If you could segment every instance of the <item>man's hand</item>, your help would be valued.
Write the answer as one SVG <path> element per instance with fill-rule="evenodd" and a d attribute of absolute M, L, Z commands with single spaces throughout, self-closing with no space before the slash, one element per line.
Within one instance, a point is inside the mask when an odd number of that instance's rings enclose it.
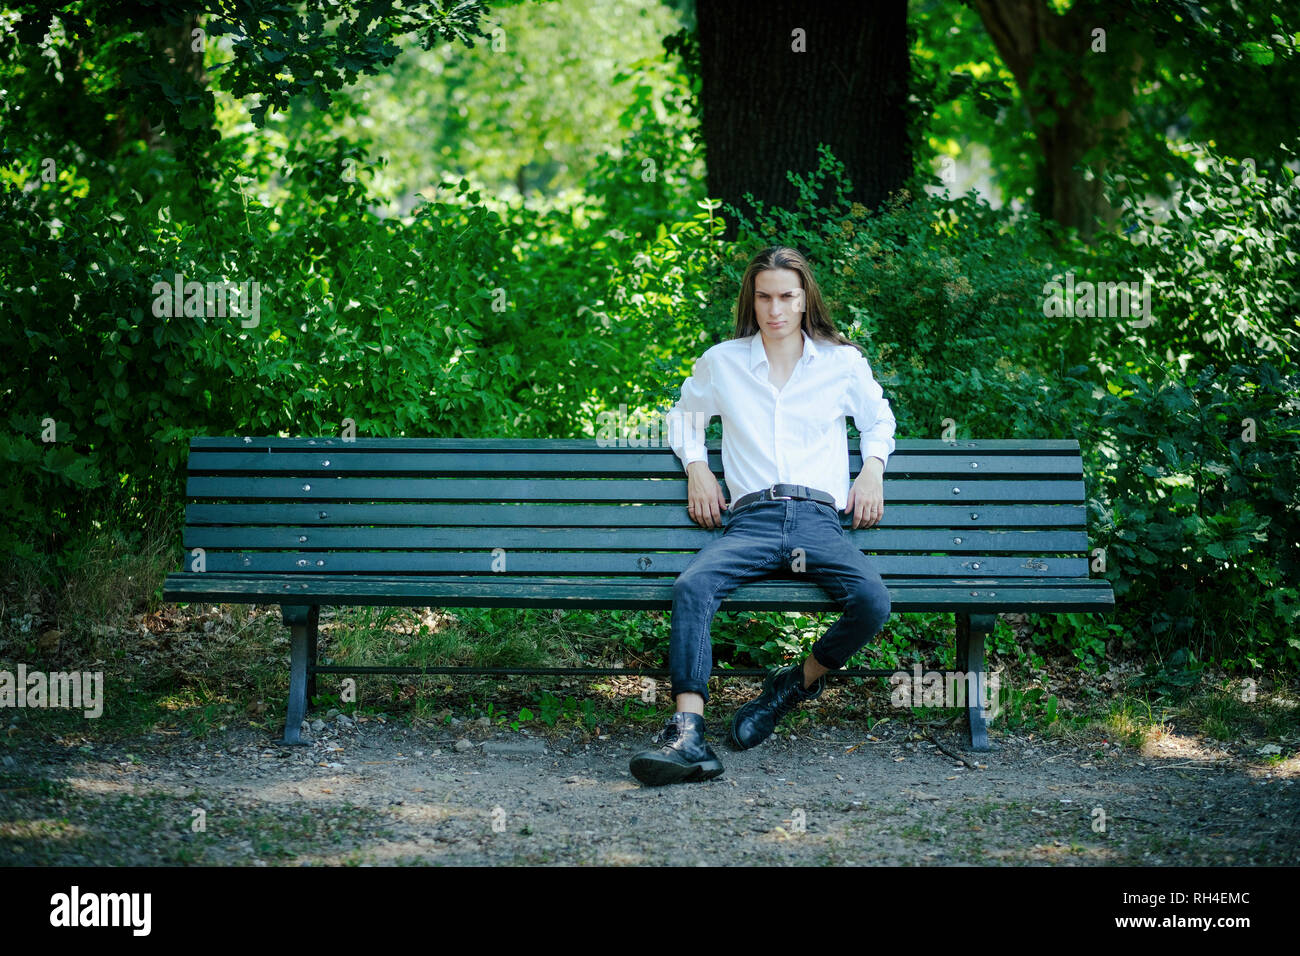
<path fill-rule="evenodd" d="M 695 522 L 705 528 L 721 526 L 721 511 L 728 507 L 718 482 L 705 461 L 694 461 L 687 467 L 688 485 L 688 513 Z"/>
<path fill-rule="evenodd" d="M 852 528 L 869 527 L 878 523 L 883 515 L 884 506 L 883 485 L 884 464 L 879 458 L 869 457 L 865 459 L 863 469 L 850 489 L 845 512 L 853 515 Z"/>

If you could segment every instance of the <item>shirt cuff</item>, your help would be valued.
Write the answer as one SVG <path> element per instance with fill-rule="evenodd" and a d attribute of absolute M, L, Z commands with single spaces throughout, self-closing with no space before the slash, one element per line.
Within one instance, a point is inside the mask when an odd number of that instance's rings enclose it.
<path fill-rule="evenodd" d="M 887 467 L 889 455 L 889 447 L 887 443 L 882 441 L 867 441 L 862 446 L 862 453 L 864 460 L 864 466 L 866 457 L 878 457 Z"/>

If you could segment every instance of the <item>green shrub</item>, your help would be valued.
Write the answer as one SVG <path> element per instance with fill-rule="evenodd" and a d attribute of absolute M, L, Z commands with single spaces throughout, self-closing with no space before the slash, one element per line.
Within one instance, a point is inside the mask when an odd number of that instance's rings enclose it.
<path fill-rule="evenodd" d="M 1056 274 L 1071 270 L 1080 281 L 1146 281 L 1151 313 L 1140 317 L 1072 315 L 1061 330 L 1064 354 L 1081 358 L 1043 401 L 1049 413 L 1074 423 L 1085 455 L 1092 545 L 1105 549 L 1106 575 L 1116 587 L 1117 613 L 1113 622 L 1043 618 L 1045 632 L 1068 637 L 1079 656 L 1097 659 L 1101 645 L 1122 631 L 1121 647 L 1167 658 L 1178 651 L 1228 667 L 1292 666 L 1300 659 L 1296 630 L 1300 573 L 1300 371 L 1296 365 L 1300 310 L 1294 267 L 1300 193 L 1293 173 L 1283 167 L 1274 179 L 1257 177 L 1252 169 L 1202 149 L 1166 213 L 1136 201 L 1144 189 L 1137 171 L 1123 166 L 1107 177 L 1111 201 L 1124 209 L 1126 231 L 1067 249 Z"/>
<path fill-rule="evenodd" d="M 1254 361 L 1233 364 L 1221 371 L 1210 365 L 1184 373 L 1151 364 L 1163 376 L 1153 384 L 1133 373 L 1111 384 L 1082 419 L 1092 423 L 1082 438 L 1090 459 L 1092 544 L 1104 550 L 1105 576 L 1113 582 L 1120 618 L 1138 647 L 1165 656 L 1181 648 L 1191 648 L 1201 660 L 1215 659 L 1227 667 L 1300 664 L 1300 586 L 1300 371 L 1257 355 Z M 1087 383 L 1074 379 L 1076 391 L 1087 392 Z"/>
<path fill-rule="evenodd" d="M 1273 176 L 1257 176 L 1252 163 L 1238 163 L 1201 146 L 1196 152 L 1189 172 L 1165 209 L 1144 203 L 1146 185 L 1137 169 L 1120 165 L 1105 177 L 1109 202 L 1123 210 L 1123 232 L 1100 234 L 1093 245 L 1071 245 L 1065 266 L 1087 279 L 1148 282 L 1152 315 L 1138 320 L 1120 321 L 1103 317 L 1078 316 L 1068 321 L 1069 352 L 1097 368 L 1142 372 L 1148 354 L 1164 364 L 1184 368 L 1247 360 L 1256 348 L 1276 359 L 1289 355 L 1294 362 L 1300 330 L 1300 287 L 1297 283 L 1297 243 L 1300 239 L 1300 185 L 1293 170 L 1282 165 Z"/>

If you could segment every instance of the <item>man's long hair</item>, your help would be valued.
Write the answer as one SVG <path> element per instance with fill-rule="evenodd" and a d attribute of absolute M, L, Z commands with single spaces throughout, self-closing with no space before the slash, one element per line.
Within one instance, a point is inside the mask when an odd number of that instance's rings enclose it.
<path fill-rule="evenodd" d="M 808 260 L 798 250 L 783 246 L 770 246 L 757 253 L 750 262 L 744 274 L 735 309 L 735 325 L 733 338 L 744 338 L 759 332 L 754 302 L 757 273 L 769 270 L 788 269 L 799 274 L 803 290 L 804 309 L 801 318 L 801 328 L 811 339 L 852 346 L 862 351 L 861 347 L 847 338 L 834 327 Z"/>

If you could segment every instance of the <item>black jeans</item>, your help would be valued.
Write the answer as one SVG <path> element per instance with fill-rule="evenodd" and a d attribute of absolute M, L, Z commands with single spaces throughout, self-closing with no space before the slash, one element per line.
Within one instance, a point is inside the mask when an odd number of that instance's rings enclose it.
<path fill-rule="evenodd" d="M 826 668 L 838 669 L 882 629 L 889 616 L 891 604 L 887 589 L 866 556 L 852 545 L 834 508 L 811 500 L 756 501 L 734 513 L 724 510 L 724 533 L 701 549 L 674 583 L 670 647 L 672 695 L 693 691 L 708 700 L 707 681 L 712 668 L 710 625 L 721 602 L 736 586 L 764 577 L 777 576 L 816 581 L 843 609 L 842 616 L 815 642 L 811 653 Z"/>

